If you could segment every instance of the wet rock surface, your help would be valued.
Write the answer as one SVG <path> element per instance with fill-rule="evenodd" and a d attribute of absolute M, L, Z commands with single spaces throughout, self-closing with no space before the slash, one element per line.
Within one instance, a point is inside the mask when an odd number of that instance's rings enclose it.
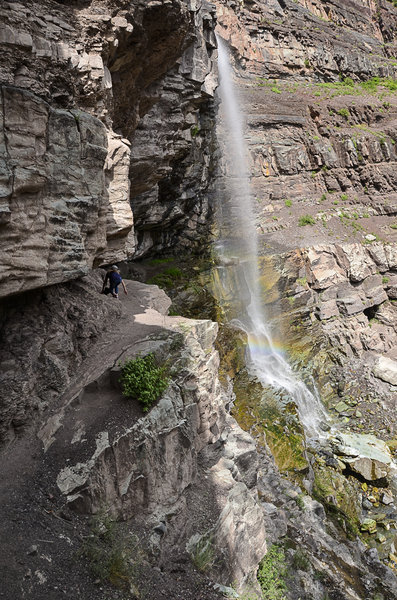
<path fill-rule="evenodd" d="M 395 391 L 393 383 L 396 321 L 393 295 L 389 292 L 394 276 L 394 254 L 393 246 L 379 242 L 366 246 L 356 244 L 321 245 L 287 254 L 280 262 L 280 257 L 275 257 L 263 264 L 273 263 L 273 267 L 279 274 L 278 285 L 284 319 L 277 321 L 292 345 L 289 350 L 292 360 L 303 366 L 309 361 L 320 387 L 322 396 L 340 423 L 357 432 L 374 433 L 386 441 L 394 439 L 396 427 L 394 412 Z M 270 316 L 274 314 L 277 299 L 267 305 Z"/>
<path fill-rule="evenodd" d="M 394 387 L 391 382 L 394 363 L 394 312 L 392 299 L 387 296 L 388 284 L 393 276 L 392 246 L 376 242 L 373 248 L 355 244 L 318 246 L 264 259 L 261 268 L 269 282 L 267 314 L 275 317 L 272 326 L 276 342 L 281 335 L 289 356 L 309 385 L 313 374 L 320 393 L 331 410 L 331 429 L 319 444 L 308 443 L 310 471 L 305 483 L 299 484 L 325 507 L 328 517 L 350 537 L 360 536 L 372 553 L 365 554 L 368 558 L 377 556 L 383 565 L 396 569 L 395 552 L 395 433 L 396 429 Z M 253 426 L 249 411 L 253 409 L 248 404 L 241 420 L 241 410 L 234 414 L 258 438 L 258 424 Z M 266 425 L 263 433 L 270 444 L 274 432 Z M 256 409 L 257 417 L 270 409 L 262 402 L 262 413 Z M 273 452 L 278 468 L 282 468 L 279 455 Z M 283 416 L 278 406 L 277 422 L 283 423 Z M 346 306 L 357 306 L 356 311 L 346 311 Z M 379 309 L 379 314 L 389 316 L 378 320 L 376 314 Z M 326 314 L 332 301 L 332 314 Z M 373 347 L 368 346 L 371 338 L 375 343 Z M 236 387 L 238 407 L 240 393 Z M 306 486 L 309 478 L 313 487 Z M 290 481 L 295 476 L 288 472 Z"/>

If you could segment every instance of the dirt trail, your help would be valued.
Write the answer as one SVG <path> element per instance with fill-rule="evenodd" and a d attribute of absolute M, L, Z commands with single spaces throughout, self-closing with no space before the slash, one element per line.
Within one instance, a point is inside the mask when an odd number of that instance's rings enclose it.
<path fill-rule="evenodd" d="M 2 451 L 0 462 L 0 598 L 10 600 L 22 598 L 58 600 L 65 597 L 88 600 L 123 597 L 95 584 L 86 567 L 76 556 L 81 543 L 81 532 L 86 531 L 86 519 L 70 513 L 56 486 L 56 478 L 60 465 L 73 464 L 81 458 L 74 452 L 73 439 L 95 438 L 95 433 L 107 428 L 111 435 L 118 435 L 126 425 L 130 426 L 142 413 L 135 403 L 127 403 L 104 373 L 109 371 L 126 349 L 144 344 L 146 339 L 177 320 L 165 317 L 170 301 L 161 289 L 133 281 L 127 281 L 128 296 L 123 294 L 119 300 L 103 296 L 103 302 L 122 302 L 122 313 L 110 332 L 106 331 L 91 348 L 90 353 L 78 369 L 66 392 L 44 413 L 40 429 L 41 441 L 37 436 L 37 426 L 32 426 L 21 439 L 16 439 Z M 88 440 L 84 454 L 90 455 L 93 442 Z M 43 440 L 50 450 L 43 454 Z M 56 440 L 52 436 L 56 432 Z"/>

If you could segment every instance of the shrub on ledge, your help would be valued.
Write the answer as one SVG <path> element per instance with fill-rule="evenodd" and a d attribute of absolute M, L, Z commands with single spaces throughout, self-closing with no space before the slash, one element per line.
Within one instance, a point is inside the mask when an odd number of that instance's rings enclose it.
<path fill-rule="evenodd" d="M 169 383 L 169 379 L 166 374 L 166 366 L 157 366 L 153 353 L 143 356 L 139 356 L 126 362 L 122 367 L 120 380 L 122 387 L 122 392 L 124 396 L 137 399 L 143 406 L 143 411 L 146 413 L 167 388 Z"/>
<path fill-rule="evenodd" d="M 300 217 L 298 223 L 299 226 L 314 225 L 316 221 L 315 220 L 311 215 L 304 215 Z"/>

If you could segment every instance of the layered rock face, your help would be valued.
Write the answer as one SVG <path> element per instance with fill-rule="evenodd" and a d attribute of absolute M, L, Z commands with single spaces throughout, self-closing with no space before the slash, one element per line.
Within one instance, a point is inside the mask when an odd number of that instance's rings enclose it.
<path fill-rule="evenodd" d="M 395 241 L 395 232 L 390 228 L 396 215 L 395 180 L 395 124 L 396 106 L 394 77 L 395 73 L 395 25 L 397 14 L 392 4 L 386 0 L 376 4 L 369 2 L 287 2 L 217 3 L 219 33 L 231 46 L 246 123 L 251 165 L 251 184 L 257 203 L 258 227 L 265 235 L 263 242 L 274 247 L 291 248 L 317 243 L 322 239 L 362 241 L 368 233 L 384 239 Z M 312 217 L 312 227 L 297 227 L 300 217 Z"/>
<path fill-rule="evenodd" d="M 374 241 L 365 245 L 357 243 L 343 244 L 324 244 L 294 251 L 276 259 L 270 259 L 275 269 L 268 294 L 270 314 L 275 314 L 275 305 L 280 306 L 284 317 L 281 327 L 291 344 L 290 352 L 293 359 L 302 366 L 310 362 L 315 373 L 321 394 L 341 419 L 347 418 L 348 427 L 358 432 L 362 430 L 379 435 L 384 439 L 391 439 L 396 433 L 396 424 L 394 413 L 395 401 L 396 343 L 397 315 L 395 307 L 394 284 L 396 270 L 394 245 Z"/>
<path fill-rule="evenodd" d="M 211 101 L 215 86 L 213 58 L 213 13 L 208 4 L 174 1 L 165 3 L 154 1 L 147 3 L 138 1 L 126 8 L 119 3 L 51 2 L 3 3 L 0 10 L 2 61 L 0 74 L 2 131 L 0 135 L 0 171 L 2 247 L 1 297 L 71 279 L 87 273 L 92 266 L 178 245 L 189 249 L 202 241 L 210 211 L 208 174 L 211 168 Z"/>
<path fill-rule="evenodd" d="M 346 553 L 339 534 L 312 536 L 313 527 L 304 515 L 299 523 L 290 508 L 285 522 L 272 505 L 266 506 L 268 536 L 278 538 L 269 521 L 278 519 L 281 541 L 289 548 L 291 538 L 297 542 L 292 552 L 305 551 L 311 565 L 303 566 L 290 585 L 286 597 L 324 598 L 310 570 L 320 557 L 327 565 L 327 595 L 334 598 L 395 597 L 395 579 L 388 567 L 395 569 L 394 509 L 385 508 L 395 494 L 395 366 L 396 317 L 393 300 L 396 213 L 395 148 L 395 45 L 394 28 L 397 12 L 391 2 L 356 2 L 252 1 L 241 3 L 220 0 L 217 4 L 218 32 L 228 43 L 243 115 L 259 243 L 262 295 L 276 347 L 284 348 L 290 361 L 312 390 L 313 380 L 330 411 L 329 421 L 318 435 L 322 442 L 308 442 L 307 464 L 301 488 L 320 501 L 333 520 L 348 534 L 360 534 L 367 545 L 376 547 L 366 551 L 358 540 Z M 236 413 L 242 425 L 255 434 L 259 446 L 263 429 L 278 466 L 295 481 L 302 466 L 292 432 L 290 409 L 283 390 L 258 392 L 254 380 L 240 378 L 243 382 L 237 390 Z M 285 495 L 270 494 L 275 481 L 267 472 L 259 487 L 271 505 Z M 384 588 L 374 582 L 367 588 L 367 566 L 380 557 L 384 565 L 372 565 L 386 583 Z M 314 510 L 317 532 L 321 531 L 321 509 L 305 499 L 305 510 Z M 338 538 L 338 562 L 333 558 Z"/>
<path fill-rule="evenodd" d="M 24 294 L 8 303 L 3 303 L 1 317 L 1 334 L 2 341 L 0 349 L 2 397 L 0 423 L 0 437 L 2 444 L 9 443 L 24 432 L 41 414 L 53 402 L 64 393 L 79 365 L 91 353 L 91 347 L 102 333 L 111 329 L 115 321 L 120 315 L 121 307 L 116 304 L 103 303 L 101 297 L 92 298 L 92 290 L 96 293 L 100 290 L 102 281 L 100 275 L 89 275 L 80 281 L 57 285 L 45 289 Z"/>

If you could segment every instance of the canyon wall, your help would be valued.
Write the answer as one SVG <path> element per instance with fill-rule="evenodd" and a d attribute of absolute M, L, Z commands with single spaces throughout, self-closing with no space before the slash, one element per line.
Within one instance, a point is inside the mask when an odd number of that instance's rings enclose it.
<path fill-rule="evenodd" d="M 213 323 L 166 317 L 170 301 L 156 288 L 130 282 L 123 304 L 99 295 L 103 273 L 90 271 L 99 265 L 173 251 L 183 265 L 184 255 L 207 248 L 212 214 L 211 198 L 217 149 L 214 139 L 215 27 L 229 44 L 246 120 L 258 231 L 261 235 L 261 266 L 267 306 L 282 334 L 296 344 L 292 358 L 310 383 L 314 373 L 337 424 L 356 433 L 376 431 L 384 441 L 395 434 L 394 404 L 396 365 L 393 361 L 396 326 L 395 176 L 396 108 L 394 79 L 396 11 L 391 2 L 260 0 L 203 2 L 175 0 L 78 0 L 5 2 L 0 6 L 1 84 L 0 182 L 1 272 L 1 306 L 1 439 L 3 443 L 0 492 L 5 538 L 1 562 L 7 596 L 64 598 L 66 593 L 92 598 L 120 597 L 119 591 L 87 575 L 87 542 L 105 538 L 104 517 L 121 521 L 120 539 L 139 540 L 133 552 L 140 571 L 129 583 L 128 593 L 157 600 L 163 596 L 214 599 L 237 590 L 258 595 L 255 573 L 268 544 L 284 543 L 290 572 L 289 598 L 395 598 L 393 507 L 389 486 L 389 462 L 380 466 L 341 437 L 319 449 L 305 444 L 294 411 L 271 419 L 284 443 L 301 445 L 299 466 L 293 462 L 296 447 L 288 446 L 288 468 L 279 460 L 283 450 L 260 412 L 258 430 L 252 401 L 257 387 L 239 365 L 243 394 L 248 395 L 245 434 L 230 414 L 234 400 L 227 377 L 218 381 L 219 357 L 213 346 L 218 328 Z M 151 351 L 172 370 L 170 387 L 150 413 L 144 415 L 139 404 L 122 399 L 118 382 L 121 361 Z M 363 514 L 372 516 L 372 503 L 388 536 L 384 557 L 356 538 Z M 196 282 L 180 294 L 180 306 L 194 296 L 208 300 Z M 366 487 L 345 475 L 361 461 Z M 208 551 L 205 577 L 195 561 L 203 548 Z M 87 516 L 93 512 L 101 519 L 98 534 Z M 389 461 L 391 452 L 382 445 L 383 459 Z"/>
<path fill-rule="evenodd" d="M 396 234 L 392 227 L 396 213 L 395 179 L 396 103 L 395 74 L 396 70 L 395 9 L 391 2 L 295 2 L 287 0 L 283 2 L 217 2 L 218 28 L 220 34 L 231 45 L 242 107 L 245 115 L 251 163 L 251 183 L 256 202 L 259 229 L 264 235 L 262 245 L 279 248 L 306 246 L 327 239 L 365 241 L 365 235 L 372 234 L 385 241 L 396 242 Z M 306 216 L 312 217 L 311 227 L 299 227 L 299 218 Z"/>
<path fill-rule="evenodd" d="M 261 390 L 255 380 L 238 367 L 236 349 L 231 346 L 225 351 L 228 370 L 234 372 L 236 399 L 234 415 L 260 446 L 263 434 L 279 469 L 304 490 L 323 505 L 330 519 L 347 535 L 359 535 L 367 548 L 356 538 L 354 556 L 356 581 L 345 579 L 339 591 L 342 598 L 395 597 L 396 547 L 394 541 L 395 484 L 393 467 L 377 470 L 368 447 L 379 449 L 385 465 L 392 465 L 395 458 L 396 419 L 395 352 L 397 317 L 395 310 L 396 196 L 396 51 L 395 28 L 397 13 L 392 2 L 308 2 L 287 0 L 230 2 L 219 0 L 217 4 L 217 33 L 228 43 L 245 126 L 256 227 L 259 237 L 259 257 L 263 304 L 276 349 L 284 354 L 311 390 L 320 395 L 331 413 L 318 436 L 324 441 L 302 440 L 294 404 L 286 390 Z M 312 566 L 295 564 L 299 574 L 290 577 L 287 598 L 322 598 L 313 570 L 313 558 L 323 542 L 305 537 L 309 526 L 299 526 L 297 538 L 291 510 L 280 543 L 306 554 Z M 373 558 L 383 563 L 381 570 L 390 583 L 373 591 L 366 587 L 364 571 L 356 571 L 360 560 L 371 562 Z M 339 598 L 336 572 L 325 586 L 330 597 Z M 262 492 L 274 503 L 271 493 L 272 477 L 264 477 Z M 268 538 L 280 539 L 267 521 Z M 390 537 L 381 531 L 384 526 L 394 531 Z M 332 534 L 342 548 L 340 532 Z M 231 296 L 225 299 L 234 308 L 236 301 Z M 390 497 L 390 511 L 382 500 Z"/>
<path fill-rule="evenodd" d="M 2 55 L 0 76 L 1 92 L 0 174 L 2 246 L 1 297 L 69 280 L 86 274 L 94 266 L 176 246 L 189 250 L 202 244 L 207 230 L 210 211 L 209 174 L 211 170 L 213 95 L 216 84 L 214 57 L 214 10 L 207 2 L 154 1 L 125 4 L 117 2 L 3 2 L 0 11 L 0 40 Z"/>
<path fill-rule="evenodd" d="M 267 548 L 256 486 L 255 445 L 229 415 L 233 392 L 218 381 L 219 356 L 213 347 L 217 329 L 215 323 L 167 318 L 169 301 L 159 289 L 129 282 L 124 305 L 100 294 L 103 274 L 94 267 L 165 250 L 188 254 L 207 247 L 210 227 L 214 139 L 214 92 L 216 85 L 215 7 L 204 1 L 74 1 L 4 2 L 0 9 L 1 66 L 0 203 L 2 267 L 0 279 L 2 344 L 0 348 L 2 391 L 0 421 L 2 482 L 14 482 L 1 487 L 3 549 L 0 566 L 5 597 L 60 598 L 69 593 L 87 598 L 120 597 L 105 577 L 102 587 L 88 575 L 85 539 L 93 537 L 92 524 L 87 515 L 108 513 L 110 520 L 123 522 L 113 553 L 123 539 L 139 539 L 139 550 L 128 562 L 145 557 L 139 573 L 127 579 L 131 595 L 138 586 L 148 598 L 184 596 L 218 598 L 223 585 L 258 588 L 254 573 Z M 152 352 L 172 370 L 169 389 L 147 416 L 138 403 L 123 400 L 119 384 L 120 362 L 142 353 Z M 212 557 L 205 576 L 193 564 L 203 544 L 209 544 Z M 41 527 L 45 526 L 47 550 L 42 547 Z M 18 560 L 20 552 L 28 556 L 27 562 Z M 106 570 L 100 563 L 100 582 Z"/>

